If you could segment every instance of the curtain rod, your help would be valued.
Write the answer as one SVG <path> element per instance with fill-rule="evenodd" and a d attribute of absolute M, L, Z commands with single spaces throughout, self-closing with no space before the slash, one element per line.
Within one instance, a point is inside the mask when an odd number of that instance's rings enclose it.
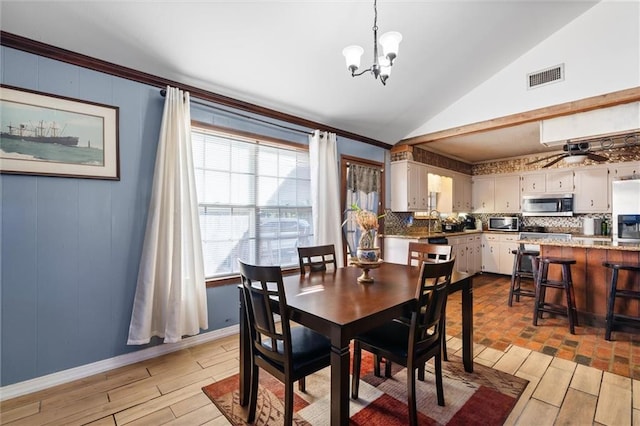
<path fill-rule="evenodd" d="M 309 135 L 313 135 L 313 132 L 298 129 L 272 122 L 240 113 L 223 108 L 214 106 L 209 103 L 204 102 L 190 97 L 192 103 L 200 105 L 205 106 L 212 109 L 224 112 L 244 118 L 251 120 L 260 122 L 269 125 L 292 131 Z M 161 89 L 160 93 L 162 97 L 166 97 L 166 89 Z"/>

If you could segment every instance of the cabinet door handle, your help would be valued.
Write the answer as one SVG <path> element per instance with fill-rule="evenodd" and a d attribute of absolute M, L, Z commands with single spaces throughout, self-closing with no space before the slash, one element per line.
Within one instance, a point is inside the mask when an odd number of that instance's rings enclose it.
<path fill-rule="evenodd" d="M 533 186 L 532 184 L 534 191 L 536 188 L 536 184 L 534 181 Z"/>

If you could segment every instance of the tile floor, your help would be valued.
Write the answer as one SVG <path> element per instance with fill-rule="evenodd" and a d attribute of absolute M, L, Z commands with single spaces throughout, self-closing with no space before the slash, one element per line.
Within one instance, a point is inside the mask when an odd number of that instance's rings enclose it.
<path fill-rule="evenodd" d="M 546 318 L 535 328 L 531 323 L 533 298 L 522 298 L 509 309 L 507 302 L 510 277 L 484 273 L 474 278 L 474 362 L 482 364 L 527 379 L 529 383 L 505 424 L 510 425 L 640 425 L 640 334 L 614 332 L 612 342 L 604 341 L 604 329 L 581 326 L 576 328 L 576 335 L 570 335 L 566 318 Z M 448 351 L 461 353 L 461 323 L 448 319 L 447 325 Z M 448 318 L 460 318 L 460 297 L 453 296 L 447 306 Z"/>
<path fill-rule="evenodd" d="M 611 342 L 604 339 L 604 328 L 579 325 L 574 336 L 569 333 L 566 317 L 549 318 L 545 313 L 545 318 L 539 321 L 537 327 L 532 325 L 533 298 L 521 297 L 520 302 L 513 301 L 513 307 L 508 307 L 507 303 L 510 277 L 493 274 L 481 274 L 474 278 L 474 342 L 503 352 L 513 345 L 574 362 L 581 365 L 592 367 L 619 375 L 640 380 L 640 330 L 637 334 L 614 331 Z M 462 318 L 458 311 L 461 309 L 460 298 L 455 295 L 449 299 L 447 310 L 452 313 L 447 318 Z M 447 324 L 447 335 L 454 336 L 461 336 L 461 322 L 450 320 Z"/>

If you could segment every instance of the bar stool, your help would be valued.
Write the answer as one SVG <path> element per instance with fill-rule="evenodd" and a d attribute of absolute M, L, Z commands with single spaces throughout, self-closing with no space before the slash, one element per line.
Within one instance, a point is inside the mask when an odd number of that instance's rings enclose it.
<path fill-rule="evenodd" d="M 616 298 L 640 300 L 640 291 L 619 289 L 617 287 L 618 274 L 620 270 L 629 271 L 632 273 L 636 273 L 640 272 L 640 265 L 619 262 L 605 261 L 602 266 L 612 269 L 612 275 L 610 285 L 607 308 L 605 340 L 610 341 L 612 329 L 616 323 L 632 325 L 637 325 L 636 322 L 640 324 L 640 317 L 613 313 Z"/>
<path fill-rule="evenodd" d="M 533 271 L 535 271 L 535 259 L 541 252 L 534 250 L 526 250 L 521 246 L 520 248 L 511 252 L 514 256 L 514 261 L 508 301 L 508 306 L 511 307 L 514 295 L 518 303 L 520 300 L 520 296 L 535 297 L 535 288 L 531 290 L 522 288 L 521 285 L 523 278 L 531 279 L 535 281 L 535 276 Z M 523 269 L 522 261 L 527 258 L 531 260 L 533 270 L 531 271 Z"/>
<path fill-rule="evenodd" d="M 537 257 L 539 269 L 536 284 L 536 289 L 533 320 L 533 325 L 537 327 L 537 320 L 542 317 L 543 312 L 553 313 L 566 316 L 568 317 L 570 333 L 575 335 L 575 326 L 578 325 L 577 311 L 575 305 L 575 299 L 571 273 L 571 265 L 576 264 L 576 260 L 568 258 L 544 257 Z M 545 302 L 545 295 L 547 287 L 559 289 L 564 291 L 566 296 L 566 306 Z M 558 281 L 548 279 L 548 271 L 550 265 L 559 265 L 562 269 L 562 280 Z"/>

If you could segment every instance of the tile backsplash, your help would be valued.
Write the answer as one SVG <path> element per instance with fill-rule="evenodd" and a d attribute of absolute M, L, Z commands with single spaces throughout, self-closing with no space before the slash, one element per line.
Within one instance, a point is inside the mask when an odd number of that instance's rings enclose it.
<path fill-rule="evenodd" d="M 491 214 L 472 214 L 473 217 L 482 221 L 483 229 L 486 229 L 489 217 L 509 216 L 516 216 L 520 217 L 522 226 L 540 226 L 544 227 L 546 232 L 550 232 L 569 233 L 579 235 L 583 234 L 583 219 L 587 218 L 606 219 L 611 225 L 611 214 L 577 214 L 572 217 L 524 217 L 520 215 L 493 213 Z M 387 210 L 385 218 L 385 228 L 384 233 L 388 235 L 411 235 L 424 234 L 434 230 L 434 222 L 429 219 L 418 219 L 413 217 L 413 213 L 409 212 L 394 212 Z M 596 230 L 597 236 L 600 230 Z"/>

